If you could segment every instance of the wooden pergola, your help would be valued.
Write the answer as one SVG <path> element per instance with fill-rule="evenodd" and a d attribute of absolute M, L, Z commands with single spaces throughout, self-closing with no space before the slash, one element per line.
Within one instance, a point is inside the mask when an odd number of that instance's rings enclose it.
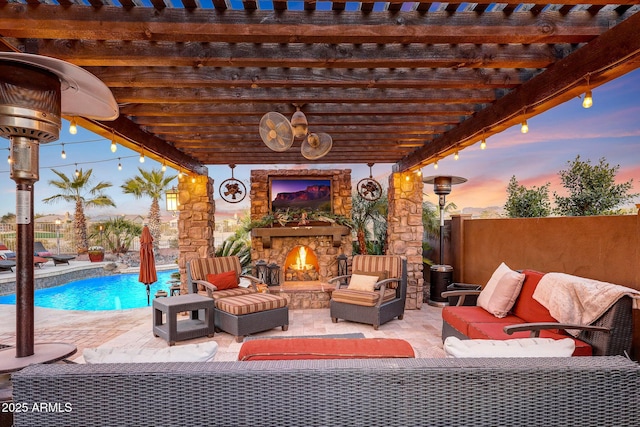
<path fill-rule="evenodd" d="M 573 0 L 550 3 L 442 3 L 361 1 L 357 2 L 218 0 L 36 0 L 0 1 L 0 49 L 56 57 L 87 69 L 110 87 L 120 107 L 120 117 L 111 123 L 75 118 L 80 125 L 174 167 L 204 175 L 212 164 L 291 164 L 392 163 L 394 172 L 413 170 L 451 154 L 640 67 L 640 1 L 591 0 L 588 4 Z M 257 127 L 264 113 L 275 110 L 289 117 L 300 105 L 312 130 L 331 134 L 334 148 L 319 160 L 309 161 L 300 154 L 300 140 L 286 152 L 272 152 L 261 140 Z"/>

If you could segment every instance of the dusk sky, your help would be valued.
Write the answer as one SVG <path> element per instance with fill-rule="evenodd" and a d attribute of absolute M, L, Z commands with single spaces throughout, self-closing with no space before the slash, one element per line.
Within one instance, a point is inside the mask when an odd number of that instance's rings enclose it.
<path fill-rule="evenodd" d="M 459 160 L 454 160 L 452 156 L 441 160 L 437 172 L 431 164 L 423 169 L 423 175 L 453 175 L 468 178 L 466 183 L 455 186 L 447 200 L 456 204 L 459 209 L 503 206 L 506 200 L 506 187 L 513 174 L 521 184 L 530 187 L 551 183 L 551 191 L 562 191 L 557 174 L 578 156 L 596 165 L 603 156 L 611 166 L 620 165 L 617 183 L 634 178 L 633 192 L 640 193 L 640 69 L 593 90 L 594 105 L 589 109 L 582 108 L 580 99 L 576 98 L 560 106 L 528 120 L 530 132 L 522 135 L 518 125 L 488 139 L 486 150 L 481 150 L 478 144 L 461 151 Z M 49 180 L 57 178 L 50 169 L 55 168 L 71 177 L 76 168 L 93 169 L 94 180 L 110 181 L 114 186 L 106 192 L 116 201 L 116 208 L 86 210 L 87 216 L 147 213 L 151 200 L 123 194 L 120 187 L 125 180 L 138 174 L 138 167 L 159 169 L 161 165 L 148 158 L 144 164 L 139 163 L 139 154 L 120 146 L 115 154 L 110 152 L 110 141 L 80 128 L 76 136 L 68 134 L 68 122 L 64 121 L 59 141 L 40 146 L 40 179 L 35 185 L 35 214 L 56 214 L 73 213 L 74 205 L 65 203 L 45 204 L 41 200 L 55 193 L 55 189 L 47 184 Z M 369 168 L 363 164 L 322 165 L 311 162 L 307 165 L 238 165 L 234 172 L 235 178 L 243 181 L 249 189 L 249 174 L 251 169 L 322 168 L 348 168 L 352 170 L 353 187 L 361 179 L 369 176 Z M 231 169 L 225 165 L 208 166 L 209 174 L 214 180 L 217 213 L 239 212 L 249 208 L 248 196 L 242 203 L 230 204 L 220 199 L 218 193 L 220 183 L 231 176 Z M 0 171 L 0 215 L 15 211 L 15 183 L 10 179 L 8 165 L 4 159 Z M 392 164 L 376 164 L 373 168 L 373 176 L 386 188 Z M 431 185 L 424 186 L 428 201 L 438 203 Z M 8 156 L 9 140 L 0 137 L 0 149 Z M 67 155 L 66 159 L 61 159 L 62 142 Z M 122 163 L 123 169 L 118 171 L 118 162 Z M 177 174 L 169 168 L 166 173 Z"/>

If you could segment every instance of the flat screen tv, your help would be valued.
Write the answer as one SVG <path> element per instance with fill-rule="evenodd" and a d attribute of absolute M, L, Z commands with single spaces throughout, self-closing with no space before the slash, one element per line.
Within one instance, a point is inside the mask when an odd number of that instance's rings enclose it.
<path fill-rule="evenodd" d="M 283 210 L 300 210 L 332 212 L 331 180 L 324 178 L 316 178 L 296 177 L 290 178 L 270 177 L 269 181 L 270 201 L 270 207 L 272 212 Z"/>

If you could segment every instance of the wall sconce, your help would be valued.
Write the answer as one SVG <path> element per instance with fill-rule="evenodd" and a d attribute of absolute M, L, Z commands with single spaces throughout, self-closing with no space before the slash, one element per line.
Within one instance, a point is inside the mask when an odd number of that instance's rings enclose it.
<path fill-rule="evenodd" d="M 171 212 L 175 213 L 178 209 L 178 192 L 174 187 L 169 190 L 167 190 L 165 194 L 166 202 L 166 211 Z"/>
<path fill-rule="evenodd" d="M 268 284 L 270 286 L 279 286 L 280 282 L 280 268 L 277 264 L 273 263 L 272 263 L 267 266 L 268 270 L 268 275 L 269 279 Z"/>

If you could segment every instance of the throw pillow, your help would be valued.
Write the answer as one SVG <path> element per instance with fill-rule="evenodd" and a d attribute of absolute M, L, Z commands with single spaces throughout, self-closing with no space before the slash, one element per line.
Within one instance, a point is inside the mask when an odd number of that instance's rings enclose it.
<path fill-rule="evenodd" d="M 214 341 L 204 343 L 181 345 L 164 348 L 92 348 L 86 348 L 83 352 L 83 358 L 87 364 L 106 363 L 139 363 L 162 362 L 205 362 L 214 358 L 218 348 L 218 344 Z"/>
<path fill-rule="evenodd" d="M 513 306 L 521 290 L 525 275 L 511 270 L 505 263 L 501 263 L 501 265 L 496 269 L 478 297 L 476 304 L 495 316 L 501 318 L 506 316 Z"/>
<path fill-rule="evenodd" d="M 378 282 L 378 276 L 359 274 L 352 274 L 347 289 L 367 291 L 374 291 L 375 284 Z"/>
<path fill-rule="evenodd" d="M 206 280 L 216 286 L 218 290 L 230 289 L 238 287 L 239 281 L 235 270 L 216 274 L 207 274 Z"/>
<path fill-rule="evenodd" d="M 479 339 L 461 340 L 456 337 L 450 336 L 444 340 L 444 350 L 448 357 L 461 358 L 492 357 L 571 357 L 575 349 L 575 343 L 573 339 L 567 338 L 557 340 L 550 338 L 525 338 L 502 340 L 485 340 Z"/>

